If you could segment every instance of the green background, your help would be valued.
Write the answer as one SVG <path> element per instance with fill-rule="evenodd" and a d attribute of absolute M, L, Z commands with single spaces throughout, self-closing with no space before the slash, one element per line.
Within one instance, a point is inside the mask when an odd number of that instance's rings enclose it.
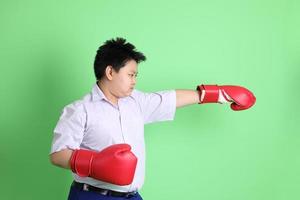
<path fill-rule="evenodd" d="M 146 55 L 149 60 L 140 64 L 137 89 L 147 92 L 171 89 L 194 89 L 197 84 L 232 84 L 245 86 L 253 92 L 257 98 L 255 106 L 248 110 L 240 112 L 233 112 L 228 105 L 212 104 L 194 105 L 177 110 L 175 121 L 152 124 L 145 127 L 147 158 L 146 180 L 141 193 L 145 200 L 186 199 L 225 200 L 293 200 L 300 199 L 300 162 L 299 158 L 300 132 L 299 101 L 300 5 L 298 0 L 232 0 L 138 1 L 95 0 L 77 1 L 64 0 L 40 1 L 36 0 L 20 1 L 1 0 L 0 7 L 1 126 L 0 155 L 0 199 L 21 199 L 26 200 L 45 199 L 66 199 L 72 178 L 70 171 L 56 167 L 50 164 L 48 156 L 50 149 L 54 127 L 64 106 L 90 92 L 95 81 L 92 67 L 96 50 L 105 40 L 117 37 L 124 37 Z"/>

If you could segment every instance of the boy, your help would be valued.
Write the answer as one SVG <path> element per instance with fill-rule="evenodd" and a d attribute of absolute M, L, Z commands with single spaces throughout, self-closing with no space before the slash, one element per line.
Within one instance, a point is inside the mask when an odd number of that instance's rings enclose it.
<path fill-rule="evenodd" d="M 89 94 L 85 95 L 82 99 L 65 106 L 58 122 L 55 128 L 50 157 L 52 163 L 57 166 L 72 170 L 74 179 L 69 194 L 68 200 L 99 199 L 134 199 L 138 200 L 142 199 L 138 192 L 144 183 L 145 165 L 144 124 L 174 119 L 176 108 L 198 103 L 231 103 L 232 110 L 244 110 L 250 108 L 256 100 L 253 94 L 244 87 L 236 86 L 199 85 L 196 90 L 172 90 L 149 93 L 145 93 L 134 89 L 138 72 L 138 64 L 147 59 L 142 53 L 137 51 L 134 46 L 122 38 L 107 40 L 98 50 L 94 64 L 94 72 L 97 80 Z"/>

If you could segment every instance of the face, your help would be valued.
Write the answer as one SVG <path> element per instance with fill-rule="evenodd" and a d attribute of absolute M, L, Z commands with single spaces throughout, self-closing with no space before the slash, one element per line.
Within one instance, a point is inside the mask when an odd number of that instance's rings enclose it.
<path fill-rule="evenodd" d="M 125 66 L 120 69 L 118 73 L 114 70 L 112 70 L 110 84 L 111 82 L 111 88 L 110 88 L 113 95 L 119 98 L 129 96 L 132 92 L 136 84 L 136 79 L 138 71 L 138 66 L 135 60 L 131 60 L 127 62 Z"/>

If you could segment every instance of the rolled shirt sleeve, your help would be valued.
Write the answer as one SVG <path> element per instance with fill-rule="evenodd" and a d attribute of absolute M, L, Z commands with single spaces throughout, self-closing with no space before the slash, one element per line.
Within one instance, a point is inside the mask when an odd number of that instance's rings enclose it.
<path fill-rule="evenodd" d="M 79 149 L 80 145 L 82 141 L 86 124 L 86 113 L 83 104 L 79 101 L 77 101 L 64 107 L 60 117 L 54 130 L 54 135 L 52 143 L 52 145 L 50 153 L 52 153 L 60 151 L 64 149 Z"/>
<path fill-rule="evenodd" d="M 140 107 L 144 120 L 144 124 L 147 124 L 156 122 L 173 120 L 175 116 L 176 108 L 176 91 L 174 90 L 169 90 L 167 91 L 162 91 L 150 93 L 145 93 L 137 91 L 138 95 L 137 94 Z"/>

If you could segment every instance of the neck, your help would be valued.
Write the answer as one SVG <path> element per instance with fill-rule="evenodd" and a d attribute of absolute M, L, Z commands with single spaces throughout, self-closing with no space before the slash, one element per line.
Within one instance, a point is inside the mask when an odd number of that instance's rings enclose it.
<path fill-rule="evenodd" d="M 115 105 L 117 105 L 118 101 L 118 97 L 117 97 L 111 93 L 110 89 L 107 86 L 104 82 L 103 80 L 99 81 L 101 80 L 97 81 L 97 84 L 98 86 L 102 91 L 105 96 L 109 101 L 110 102 Z"/>

